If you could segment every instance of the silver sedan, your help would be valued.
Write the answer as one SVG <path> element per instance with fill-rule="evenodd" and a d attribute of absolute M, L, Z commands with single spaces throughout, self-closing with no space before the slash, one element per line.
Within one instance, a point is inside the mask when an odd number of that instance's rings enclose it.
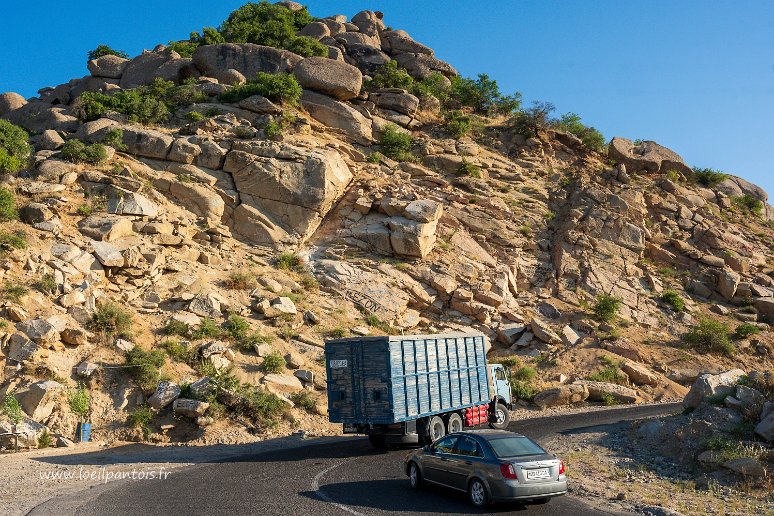
<path fill-rule="evenodd" d="M 548 453 L 535 442 L 524 436 L 501 430 L 474 430 L 450 434 L 427 446 L 408 455 L 405 460 L 405 471 L 413 488 L 418 489 L 425 483 L 431 483 L 466 492 L 471 503 L 479 508 L 498 501 L 532 501 L 541 503 L 567 493 L 567 480 L 563 461 Z"/>

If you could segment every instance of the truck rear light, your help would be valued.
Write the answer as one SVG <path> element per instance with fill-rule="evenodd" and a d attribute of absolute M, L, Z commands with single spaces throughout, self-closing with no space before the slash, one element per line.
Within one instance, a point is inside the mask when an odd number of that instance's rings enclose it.
<path fill-rule="evenodd" d="M 560 461 L 559 471 L 559 475 L 561 475 L 565 474 L 565 465 L 563 461 Z"/>
<path fill-rule="evenodd" d="M 509 463 L 505 463 L 500 465 L 501 473 L 505 479 L 512 479 L 517 480 L 518 478 L 513 464 Z"/>

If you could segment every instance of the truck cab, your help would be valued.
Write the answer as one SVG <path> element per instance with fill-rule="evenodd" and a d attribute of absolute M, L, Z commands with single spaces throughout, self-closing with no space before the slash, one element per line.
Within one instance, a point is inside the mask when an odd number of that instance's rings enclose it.
<path fill-rule="evenodd" d="M 507 370 L 500 364 L 494 363 L 488 366 L 492 380 L 493 388 L 493 396 L 492 400 L 501 403 L 511 410 L 512 406 L 511 382 Z"/>

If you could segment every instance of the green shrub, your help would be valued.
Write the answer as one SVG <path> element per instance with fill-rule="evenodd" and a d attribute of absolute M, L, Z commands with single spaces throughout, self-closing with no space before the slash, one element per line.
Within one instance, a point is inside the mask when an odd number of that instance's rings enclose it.
<path fill-rule="evenodd" d="M 382 153 L 389 158 L 401 161 L 408 161 L 414 158 L 411 152 L 413 144 L 413 139 L 410 134 L 399 131 L 397 127 L 393 124 L 387 124 L 379 142 L 382 149 Z"/>
<path fill-rule="evenodd" d="M 37 281 L 33 283 L 32 287 L 44 294 L 48 295 L 52 295 L 57 293 L 58 287 L 57 283 L 53 274 L 49 273 L 46 273 Z"/>
<path fill-rule="evenodd" d="M 231 314 L 224 326 L 227 333 L 232 339 L 237 340 L 245 338 L 251 328 L 246 319 L 235 314 Z"/>
<path fill-rule="evenodd" d="M 338 339 L 346 337 L 347 333 L 346 329 L 341 327 L 337 327 L 332 329 L 327 332 L 327 336 L 332 339 Z"/>
<path fill-rule="evenodd" d="M 93 207 L 87 204 L 84 204 L 77 207 L 76 211 L 77 215 L 81 216 L 86 217 L 90 216 L 93 212 Z"/>
<path fill-rule="evenodd" d="M 141 389 L 145 392 L 150 392 L 156 389 L 160 380 L 160 374 L 159 369 L 164 366 L 166 361 L 164 351 L 158 349 L 151 351 L 146 351 L 138 346 L 126 353 L 126 361 L 127 369 L 134 380 Z"/>
<path fill-rule="evenodd" d="M 446 113 L 446 121 L 445 128 L 453 138 L 458 139 L 466 135 L 471 131 L 473 124 L 472 117 L 464 114 L 458 110 L 454 110 Z"/>
<path fill-rule="evenodd" d="M 280 373 L 284 371 L 287 365 L 285 360 L 283 356 L 279 353 L 275 351 L 267 355 L 264 359 L 262 366 L 263 370 L 267 373 Z"/>
<path fill-rule="evenodd" d="M 263 388 L 251 385 L 243 384 L 238 391 L 241 396 L 241 401 L 237 408 L 241 412 L 255 419 L 260 423 L 265 424 L 278 418 L 286 412 L 286 404 L 277 396 Z"/>
<path fill-rule="evenodd" d="M 230 89 L 219 96 L 220 102 L 231 103 L 236 103 L 244 99 L 254 95 L 260 95 L 273 101 L 291 104 L 297 104 L 302 94 L 302 88 L 293 75 L 285 74 L 274 74 L 259 72 L 254 79 L 244 84 L 235 86 Z"/>
<path fill-rule="evenodd" d="M 457 175 L 470 177 L 479 179 L 482 177 L 480 167 L 474 164 L 469 162 L 463 158 L 462 163 L 457 170 Z"/>
<path fill-rule="evenodd" d="M 77 139 L 71 139 L 65 143 L 61 150 L 61 159 L 75 163 L 86 163 L 94 165 L 102 163 L 107 160 L 107 152 L 104 145 L 98 143 L 87 145 Z"/>
<path fill-rule="evenodd" d="M 240 139 L 250 139 L 254 133 L 247 127 L 241 126 L 233 128 L 233 132 L 236 137 Z"/>
<path fill-rule="evenodd" d="M 32 154 L 32 149 L 28 142 L 29 136 L 25 130 L 11 123 L 6 120 L 0 119 L 0 174 L 5 173 L 13 173 L 27 165 Z"/>
<path fill-rule="evenodd" d="M 703 443 L 704 449 L 719 452 L 717 455 L 717 463 L 721 464 L 727 461 L 740 458 L 751 458 L 759 460 L 767 453 L 767 449 L 763 446 L 757 443 L 743 443 L 736 439 L 731 439 L 722 435 L 713 435 Z"/>
<path fill-rule="evenodd" d="M 0 187 L 0 222 L 5 222 L 18 219 L 18 213 L 15 202 L 15 198 L 12 192 L 3 187 Z"/>
<path fill-rule="evenodd" d="M 760 217 L 763 213 L 763 202 L 757 198 L 749 194 L 743 194 L 745 195 L 732 197 L 732 203 L 744 212 L 750 213 Z"/>
<path fill-rule="evenodd" d="M 129 58 L 128 53 L 118 50 L 116 50 L 107 45 L 102 44 L 94 49 L 87 52 L 87 56 L 88 60 L 94 60 L 107 55 L 114 55 L 125 59 Z"/>
<path fill-rule="evenodd" d="M 318 42 L 310 39 L 296 36 L 296 32 L 315 20 L 305 8 L 297 11 L 293 11 L 282 6 L 272 4 L 264 1 L 258 3 L 249 3 L 232 12 L 220 27 L 220 32 L 227 42 L 242 43 L 251 43 L 286 49 L 305 56 L 313 55 L 320 56 L 327 56 L 327 48 Z"/>
<path fill-rule="evenodd" d="M 475 112 L 489 116 L 497 114 L 508 115 L 516 111 L 520 107 L 521 96 L 518 92 L 510 96 L 504 96 L 500 91 L 496 81 L 491 79 L 485 74 L 479 74 L 477 79 L 455 77 L 451 79 L 450 101 L 461 106 L 470 108 Z"/>
<path fill-rule="evenodd" d="M 555 109 L 554 105 L 548 102 L 543 102 L 535 101 L 530 108 L 516 112 L 509 122 L 512 128 L 519 134 L 525 137 L 536 137 L 540 133 L 546 130 L 551 126 L 552 122 L 550 115 Z"/>
<path fill-rule="evenodd" d="M 107 302 L 98 306 L 92 318 L 91 324 L 91 328 L 95 331 L 109 337 L 117 335 L 126 335 L 130 333 L 132 327 L 133 321 L 131 314 L 121 306 L 112 302 Z"/>
<path fill-rule="evenodd" d="M 111 147 L 118 151 L 123 151 L 127 149 L 127 146 L 123 142 L 123 138 L 124 134 L 122 129 L 114 128 L 108 130 L 105 135 L 102 139 L 102 143 Z"/>
<path fill-rule="evenodd" d="M 216 338 L 222 336 L 223 331 L 213 320 L 208 318 L 204 318 L 201 322 L 198 328 L 193 332 L 192 337 L 195 340 L 210 338 Z"/>
<path fill-rule="evenodd" d="M 554 126 L 558 129 L 572 134 L 581 139 L 586 147 L 595 151 L 600 152 L 604 150 L 606 141 L 602 133 L 593 127 L 585 126 L 581 121 L 581 117 L 574 113 L 567 113 L 561 116 L 559 120 L 555 122 Z"/>
<path fill-rule="evenodd" d="M 539 389 L 532 384 L 528 381 L 513 381 L 511 387 L 513 396 L 518 399 L 524 400 L 530 402 L 534 399 L 535 396 L 539 393 Z"/>
<path fill-rule="evenodd" d="M 619 399 L 612 394 L 608 392 L 601 392 L 600 396 L 602 403 L 606 406 L 612 406 L 619 405 L 620 403 Z"/>
<path fill-rule="evenodd" d="M 38 437 L 37 442 L 37 446 L 39 449 L 43 449 L 51 447 L 54 443 L 53 436 L 49 433 L 47 429 L 44 429 L 42 433 Z"/>
<path fill-rule="evenodd" d="M 6 281 L 2 288 L 0 288 L 0 299 L 10 301 L 15 303 L 19 303 L 22 297 L 26 295 L 29 291 L 27 288 L 21 285 L 13 283 Z"/>
<path fill-rule="evenodd" d="M 720 183 L 727 179 L 729 175 L 719 171 L 709 168 L 703 168 L 693 167 L 693 180 L 697 183 L 708 188 L 714 188 Z"/>
<path fill-rule="evenodd" d="M 626 375 L 621 371 L 617 365 L 608 365 L 603 368 L 596 371 L 588 377 L 589 380 L 594 381 L 610 383 L 622 385 L 626 385 L 628 379 Z"/>
<path fill-rule="evenodd" d="M 68 396 L 68 401 L 70 409 L 75 415 L 79 416 L 80 420 L 84 421 L 87 417 L 89 413 L 91 400 L 90 394 L 83 384 L 79 384 L 77 388 L 71 391 Z"/>
<path fill-rule="evenodd" d="M 377 69 L 370 84 L 370 89 L 393 88 L 398 88 L 410 90 L 414 84 L 414 79 L 406 70 L 398 67 L 397 61 L 391 60 Z"/>
<path fill-rule="evenodd" d="M 433 72 L 423 80 L 415 81 L 410 91 L 419 98 L 422 99 L 433 97 L 437 98 L 443 105 L 449 104 L 450 89 L 451 91 L 450 81 L 442 74 L 438 72 Z"/>
<path fill-rule="evenodd" d="M 191 58 L 199 45 L 199 41 L 182 40 L 180 41 L 169 41 L 167 47 L 168 51 L 173 51 L 177 53 L 184 58 Z"/>
<path fill-rule="evenodd" d="M 18 400 L 12 394 L 6 394 L 0 407 L 0 412 L 10 419 L 12 423 L 17 424 L 24 418 L 24 413 Z"/>
<path fill-rule="evenodd" d="M 269 139 L 280 139 L 290 127 L 297 119 L 295 115 L 284 110 L 280 116 L 271 118 L 266 124 L 263 129 L 265 136 Z"/>
<path fill-rule="evenodd" d="M 128 426 L 141 429 L 145 439 L 148 439 L 151 430 L 150 425 L 155 415 L 153 411 L 149 406 L 144 405 L 138 407 L 133 411 L 130 414 L 127 420 Z"/>
<path fill-rule="evenodd" d="M 597 297 L 595 305 L 593 307 L 593 311 L 600 320 L 604 322 L 609 322 L 615 319 L 620 308 L 622 301 L 620 298 L 606 294 L 602 294 Z"/>
<path fill-rule="evenodd" d="M 296 405 L 310 412 L 314 412 L 316 407 L 316 403 L 315 398 L 311 395 L 309 391 L 305 390 L 299 392 L 293 393 L 290 397 L 291 401 Z"/>
<path fill-rule="evenodd" d="M 513 378 L 518 381 L 531 381 L 535 379 L 537 372 L 534 368 L 527 366 L 521 366 L 517 370 L 513 372 Z"/>
<path fill-rule="evenodd" d="M 387 323 L 379 319 L 376 315 L 372 314 L 365 314 L 364 320 L 368 326 L 378 329 L 388 334 L 393 333 L 393 328 Z"/>
<path fill-rule="evenodd" d="M 760 329 L 756 326 L 752 324 L 748 323 L 744 323 L 736 327 L 734 334 L 735 339 L 745 339 L 749 337 L 760 333 Z"/>
<path fill-rule="evenodd" d="M 283 252 L 278 257 L 276 261 L 276 266 L 278 269 L 298 272 L 303 270 L 303 264 L 301 258 L 297 255 L 293 253 Z"/>
<path fill-rule="evenodd" d="M 255 287 L 256 281 L 254 273 L 247 271 L 232 271 L 224 282 L 225 287 L 232 290 L 249 290 Z"/>
<path fill-rule="evenodd" d="M 184 322 L 174 319 L 170 319 L 167 323 L 163 330 L 163 334 L 170 336 L 185 336 L 189 334 L 190 329 L 189 325 Z"/>
<path fill-rule="evenodd" d="M 6 251 L 17 249 L 25 249 L 27 246 L 27 234 L 20 230 L 10 233 L 0 230 L 0 254 Z"/>
<path fill-rule="evenodd" d="M 194 83 L 189 82 L 176 86 L 170 81 L 166 81 L 157 77 L 152 84 L 129 90 L 123 90 L 109 95 L 98 92 L 86 92 L 81 95 L 77 103 L 81 118 L 87 121 L 95 120 L 108 111 L 115 111 L 125 114 L 131 122 L 138 122 L 144 124 L 162 124 L 169 119 L 170 111 L 182 107 L 207 100 L 207 96 L 197 90 Z"/>
<path fill-rule="evenodd" d="M 161 343 L 161 347 L 164 348 L 168 355 L 174 360 L 185 363 L 193 363 L 198 353 L 197 349 L 190 347 L 185 343 L 178 342 L 174 340 L 166 340 Z"/>
<path fill-rule="evenodd" d="M 661 300 L 671 306 L 675 312 L 681 312 L 685 310 L 685 302 L 678 292 L 674 290 L 665 290 L 660 297 Z"/>
<path fill-rule="evenodd" d="M 706 318 L 700 320 L 698 324 L 694 325 L 689 332 L 685 334 L 683 339 L 686 345 L 691 348 L 701 352 L 713 352 L 722 354 L 731 357 L 736 354 L 736 347 L 731 341 L 729 337 L 729 328 L 728 324 L 712 319 Z"/>
<path fill-rule="evenodd" d="M 197 122 L 202 121 L 207 119 L 207 117 L 202 113 L 198 111 L 190 111 L 185 115 L 187 120 L 191 122 Z"/>

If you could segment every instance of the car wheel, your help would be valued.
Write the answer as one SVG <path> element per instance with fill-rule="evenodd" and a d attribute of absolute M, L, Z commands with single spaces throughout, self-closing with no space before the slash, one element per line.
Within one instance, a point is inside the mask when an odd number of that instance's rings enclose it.
<path fill-rule="evenodd" d="M 441 417 L 437 416 L 433 416 L 428 423 L 428 432 L 430 439 L 434 442 L 439 439 L 446 435 L 446 427 Z"/>
<path fill-rule="evenodd" d="M 463 427 L 463 423 L 462 419 L 460 415 L 456 413 L 453 413 L 449 415 L 447 422 L 447 432 L 448 434 L 462 431 Z"/>
<path fill-rule="evenodd" d="M 418 466 L 415 462 L 411 462 L 409 466 L 409 471 L 408 473 L 410 486 L 414 489 L 419 489 L 423 486 L 423 481 L 421 473 Z"/>
<path fill-rule="evenodd" d="M 489 498 L 486 488 L 481 480 L 477 479 L 474 479 L 469 483 L 468 494 L 471 504 L 478 508 L 484 508 L 488 504 Z"/>
<path fill-rule="evenodd" d="M 502 430 L 507 428 L 510 422 L 510 413 L 505 405 L 497 403 L 495 407 L 494 413 L 494 417 L 493 421 L 490 421 L 489 426 L 493 428 Z"/>
<path fill-rule="evenodd" d="M 386 441 L 386 437 L 383 435 L 369 435 L 368 437 L 369 441 L 374 448 L 378 450 L 383 450 L 387 448 Z"/>

